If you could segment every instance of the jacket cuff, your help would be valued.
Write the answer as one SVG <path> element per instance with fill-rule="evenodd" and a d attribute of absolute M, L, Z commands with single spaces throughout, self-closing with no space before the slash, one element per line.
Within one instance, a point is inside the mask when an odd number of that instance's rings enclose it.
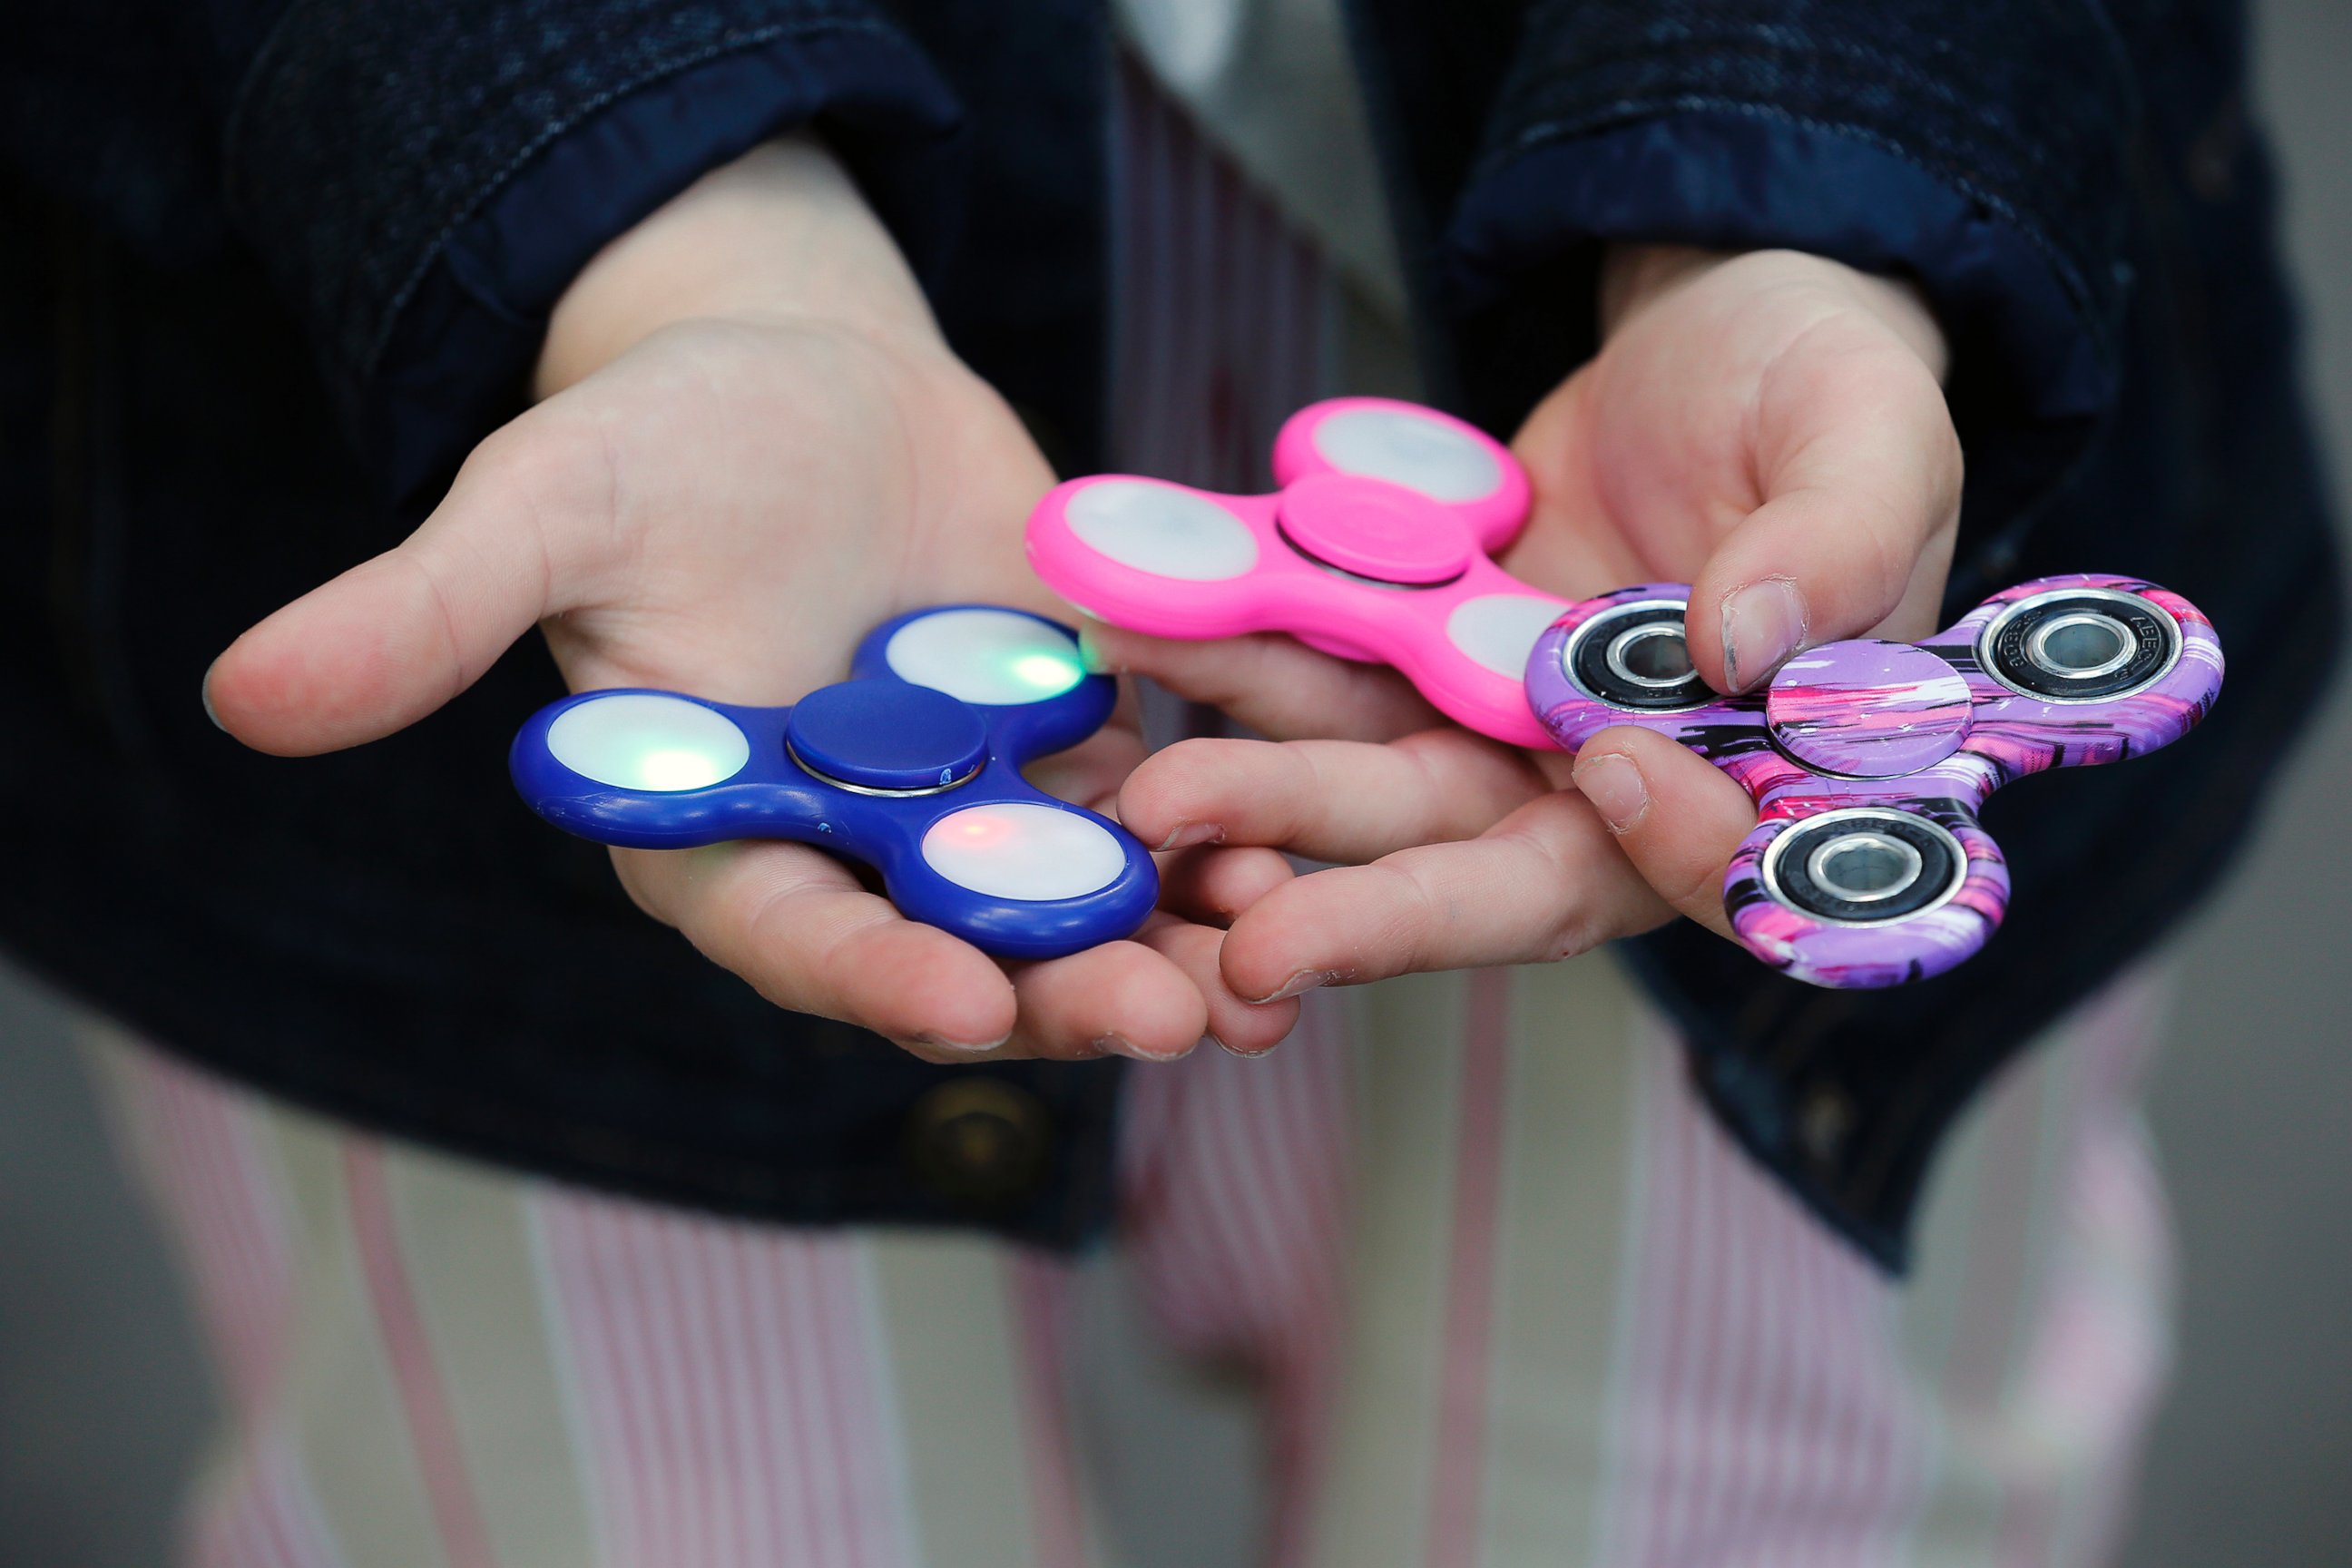
<path fill-rule="evenodd" d="M 809 0 L 761 0 L 723 9 L 654 0 L 608 0 L 590 9 L 525 0 L 376 7 L 352 0 L 315 0 L 290 12 L 248 75 L 228 130 L 229 209 L 308 324 L 345 424 L 384 492 L 405 511 L 428 502 L 474 443 L 521 405 L 549 313 L 565 286 L 601 247 L 710 169 L 792 128 L 821 119 L 852 161 L 887 190 L 892 160 L 918 156 L 957 123 L 957 107 L 948 88 L 911 43 L 864 8 Z M 909 209 L 899 237 L 919 253 L 929 234 Z"/>
<path fill-rule="evenodd" d="M 2116 393 L 2116 366 L 2095 310 L 2064 263 L 1992 204 L 1860 134 L 1808 124 L 1776 110 L 1693 110 L 1589 134 L 1540 140 L 1486 169 L 1465 192 L 1448 238 L 1445 278 L 1452 304 L 1466 317 L 1510 318 L 1515 294 L 1595 276 L 1601 247 L 1611 241 L 1683 243 L 1729 250 L 1779 247 L 1819 254 L 1866 270 L 1914 278 L 1930 300 L 1953 353 L 1948 388 L 1969 463 L 1966 517 L 1994 529 L 1972 529 L 1971 545 L 1994 558 L 2006 553 L 2010 531 L 2072 469 Z M 1561 343 L 1561 374 L 1597 347 L 1589 319 L 1581 340 Z"/>

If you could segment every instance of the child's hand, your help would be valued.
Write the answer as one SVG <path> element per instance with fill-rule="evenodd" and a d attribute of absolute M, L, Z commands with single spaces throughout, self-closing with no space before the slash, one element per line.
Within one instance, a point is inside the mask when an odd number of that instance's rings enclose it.
<path fill-rule="evenodd" d="M 1502 560 L 1517 577 L 1572 600 L 1646 580 L 1691 582 L 1688 646 L 1699 671 L 1721 691 L 1753 688 L 1799 648 L 1872 631 L 1906 640 L 1931 631 L 1957 526 L 1962 462 L 1939 385 L 1945 345 L 1924 303 L 1906 287 L 1796 252 L 1726 256 L 1662 247 L 1617 253 L 1603 281 L 1604 350 L 1535 409 L 1513 444 L 1535 486 L 1529 525 Z M 1187 742 L 1145 763 L 1120 792 L 1122 818 L 1150 845 L 1271 845 L 1347 866 L 1272 887 L 1230 928 L 1221 964 L 1237 994 L 1260 999 L 1405 972 L 1556 959 L 1684 913 L 1727 936 L 1719 888 L 1731 854 L 1756 817 L 1738 786 L 1675 744 L 1631 727 L 1603 731 L 1575 758 L 1517 751 L 1447 726 L 1393 672 L 1339 662 L 1274 636 L 1193 645 L 1090 627 L 1087 642 L 1101 667 L 1150 674 L 1286 743 Z"/>
<path fill-rule="evenodd" d="M 573 688 L 651 685 L 740 703 L 783 703 L 844 675 L 849 650 L 868 628 L 899 611 L 959 599 L 1056 609 L 1025 568 L 1019 530 L 1053 476 L 1013 414 L 946 349 L 896 250 L 826 154 L 806 144 L 767 147 L 707 179 L 592 261 L 556 310 L 540 368 L 540 403 L 477 448 L 442 504 L 409 541 L 285 607 L 236 640 L 207 677 L 208 700 L 225 729 L 264 752 L 302 755 L 364 742 L 421 720 L 467 685 L 536 623 Z M 1161 913 L 1136 940 L 1010 970 L 940 931 L 907 921 L 831 857 L 796 844 L 738 843 L 678 853 L 614 852 L 620 877 L 638 903 L 781 1005 L 857 1022 L 937 1060 L 997 1055 L 1181 1055 L 1207 1030 L 1245 1049 L 1279 1039 L 1290 1016 L 1243 1007 L 1218 982 L 1215 931 Z M 1276 855 L 1262 852 L 1162 858 L 1170 902 L 1214 911 L 1240 908 L 1289 873 Z M 1142 753 L 1130 721 L 1051 763 L 1039 782 L 1099 806 Z"/>

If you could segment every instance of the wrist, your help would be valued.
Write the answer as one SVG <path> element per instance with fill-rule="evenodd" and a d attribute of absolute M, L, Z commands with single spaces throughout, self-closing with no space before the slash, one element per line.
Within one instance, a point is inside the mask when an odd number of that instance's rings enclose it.
<path fill-rule="evenodd" d="M 1941 381 L 1948 366 L 1948 349 L 1945 335 L 1924 292 L 1910 279 L 1867 272 L 1824 257 L 1792 250 L 1721 251 L 1683 245 L 1618 243 L 1605 248 L 1601 270 L 1598 305 L 1602 341 L 1606 342 L 1629 321 L 1668 297 L 1721 269 L 1736 266 L 1752 272 L 1757 288 L 1800 284 L 1832 289 L 1885 325 L 1906 342 Z"/>
<path fill-rule="evenodd" d="M 887 341 L 912 336 L 937 340 L 937 329 L 919 287 L 892 239 L 828 151 L 809 136 L 797 136 L 764 144 L 709 174 L 599 251 L 566 289 L 551 314 L 533 379 L 533 396 L 544 398 L 581 380 L 661 328 L 689 320 L 819 322 Z"/>

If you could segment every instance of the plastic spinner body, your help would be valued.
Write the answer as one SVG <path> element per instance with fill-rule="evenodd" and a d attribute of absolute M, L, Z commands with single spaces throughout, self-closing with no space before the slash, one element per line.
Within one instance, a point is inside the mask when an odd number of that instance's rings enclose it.
<path fill-rule="evenodd" d="M 1759 807 L 1759 822 L 1730 862 L 1724 895 L 1736 934 L 1758 957 L 1797 978 L 1836 988 L 1889 985 L 1941 973 L 1976 952 L 2001 922 L 2011 890 L 2006 864 L 1976 814 L 1995 788 L 2043 769 L 2119 762 L 2178 741 L 2209 711 L 2221 687 L 2224 659 L 2210 621 L 2184 598 L 2136 578 L 2069 574 L 2032 581 L 1992 596 L 1947 631 L 1916 646 L 1860 638 L 1824 646 L 1788 660 L 1766 689 L 1727 699 L 1712 692 L 1691 669 L 1682 641 L 1685 585 L 1636 586 L 1574 605 L 1537 643 L 1527 670 L 1528 697 L 1549 732 L 1571 752 L 1612 724 L 1645 727 L 1686 745 L 1741 784 Z"/>
<path fill-rule="evenodd" d="M 1048 494 L 1031 516 L 1026 544 L 1037 574 L 1066 600 L 1108 623 L 1162 637 L 1201 639 L 1279 630 L 1339 657 L 1393 665 L 1439 710 L 1467 727 L 1518 746 L 1552 744 L 1529 711 L 1521 679 L 1532 643 L 1568 603 L 1516 581 L 1490 559 L 1523 525 L 1530 490 L 1524 472 L 1503 447 L 1469 425 L 1414 405 L 1349 397 L 1312 405 L 1290 417 L 1277 437 L 1273 464 L 1277 493 L 1232 497 L 1128 475 L 1069 480 Z"/>
<path fill-rule="evenodd" d="M 1096 814 L 1044 795 L 1020 776 L 1025 763 L 1075 744 L 1100 728 L 1114 706 L 1115 682 L 1083 672 L 1069 629 L 1023 611 L 959 605 L 904 615 L 875 629 L 856 650 L 851 679 L 816 690 L 790 707 L 737 707 L 666 690 L 592 690 L 551 704 L 525 723 L 509 750 L 511 777 L 530 807 L 554 826 L 603 844 L 674 849 L 744 837 L 794 839 L 875 867 L 898 910 L 1003 957 L 1051 958 L 1132 934 L 1152 909 L 1159 886 L 1151 859 L 1130 836 Z"/>

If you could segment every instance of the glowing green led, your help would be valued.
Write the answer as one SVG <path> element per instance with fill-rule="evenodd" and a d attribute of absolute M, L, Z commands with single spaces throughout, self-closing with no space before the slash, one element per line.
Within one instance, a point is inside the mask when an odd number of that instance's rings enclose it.
<path fill-rule="evenodd" d="M 750 762 L 749 738 L 731 720 L 711 709 L 677 696 L 642 692 L 599 695 L 570 707 L 554 720 L 547 734 L 547 745 L 553 759 L 581 775 L 614 787 L 666 794 L 702 789 L 731 778 Z"/>
<path fill-rule="evenodd" d="M 1011 671 L 1017 679 L 1046 696 L 1056 695 L 1076 686 L 1084 677 L 1084 670 L 1073 660 L 1049 653 L 1033 652 L 1017 657 L 1011 664 Z"/>
<path fill-rule="evenodd" d="M 637 787 L 655 792 L 675 792 L 703 788 L 725 779 L 737 770 L 705 752 L 671 747 L 649 752 L 636 759 Z"/>
<path fill-rule="evenodd" d="M 1051 700 L 1078 685 L 1086 677 L 1069 634 L 1027 615 L 985 606 L 957 606 L 913 617 L 895 632 L 886 646 L 885 658 L 891 671 L 906 681 L 945 692 L 966 702 L 991 705 L 1022 705 Z"/>

